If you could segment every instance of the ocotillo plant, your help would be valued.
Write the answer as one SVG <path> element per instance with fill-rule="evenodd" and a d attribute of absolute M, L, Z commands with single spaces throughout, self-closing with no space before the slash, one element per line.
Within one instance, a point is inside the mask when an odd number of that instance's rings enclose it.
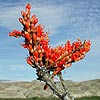
<path fill-rule="evenodd" d="M 48 35 L 49 33 L 44 30 L 44 26 L 42 24 L 38 24 L 38 17 L 37 19 L 36 15 L 32 15 L 32 17 L 31 18 L 30 13 L 31 5 L 27 3 L 25 11 L 21 11 L 22 18 L 19 18 L 19 22 L 23 25 L 23 29 L 20 31 L 14 30 L 8 34 L 10 35 L 8 36 L 13 36 L 17 38 L 22 37 L 25 39 L 23 44 L 20 44 L 29 51 L 29 55 L 26 59 L 27 63 L 34 68 L 36 68 L 38 79 L 43 81 L 47 83 L 46 84 L 44 87 L 45 90 L 47 87 L 48 86 L 52 89 L 55 94 L 59 96 L 62 100 L 72 100 L 68 95 L 68 98 L 64 97 L 69 93 L 67 93 L 64 85 L 63 82 L 62 83 L 65 92 L 64 93 L 60 92 L 59 91 L 56 86 L 53 82 L 53 77 L 57 75 L 60 77 L 60 78 L 62 82 L 63 80 L 61 75 L 61 71 L 69 67 L 74 63 L 78 61 L 83 59 L 84 58 L 86 53 L 90 50 L 90 44 L 91 46 L 90 40 L 86 40 L 82 41 L 79 39 L 76 41 L 72 43 L 71 43 L 69 39 L 64 45 L 60 45 L 56 47 L 51 47 L 49 43 L 50 40 L 49 39 Z M 50 73 L 51 72 L 53 73 Z"/>

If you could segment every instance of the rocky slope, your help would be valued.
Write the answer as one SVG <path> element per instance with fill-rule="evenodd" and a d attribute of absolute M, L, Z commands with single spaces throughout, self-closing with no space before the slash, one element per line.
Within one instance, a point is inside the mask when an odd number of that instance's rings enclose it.
<path fill-rule="evenodd" d="M 51 90 L 48 88 L 47 90 L 43 90 L 44 83 L 34 80 L 35 81 L 29 82 L 10 82 L 6 83 L 8 82 L 4 83 L 5 82 L 0 83 L 0 98 L 25 98 L 29 97 L 30 98 L 35 97 L 39 96 L 37 97 L 48 97 L 52 95 L 53 94 Z M 66 87 L 69 89 L 70 93 L 76 97 L 89 96 L 100 96 L 100 79 L 95 79 L 97 80 L 93 80 L 81 82 L 80 83 L 66 80 L 65 83 Z M 59 87 L 60 88 L 62 89 L 62 86 L 61 88 L 59 81 L 57 84 Z"/>

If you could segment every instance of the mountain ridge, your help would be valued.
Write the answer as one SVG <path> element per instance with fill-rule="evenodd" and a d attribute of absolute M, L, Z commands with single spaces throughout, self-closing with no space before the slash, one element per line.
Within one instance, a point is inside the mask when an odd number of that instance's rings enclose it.
<path fill-rule="evenodd" d="M 1 82 L 0 85 L 0 98 L 25 98 L 29 97 L 27 98 L 40 97 L 49 97 L 53 94 L 51 90 L 48 88 L 47 90 L 43 90 L 43 87 L 45 83 L 41 82 L 37 80 L 33 80 L 32 82 L 22 81 L 23 82 L 19 81 L 15 82 L 16 81 L 10 82 Z M 100 96 L 100 79 L 94 79 L 96 80 L 91 80 L 80 82 L 74 82 L 70 80 L 65 80 L 64 83 L 67 88 L 68 88 L 70 93 L 75 97 L 93 96 Z M 62 89 L 61 84 L 58 82 L 56 83 L 58 87 Z"/>

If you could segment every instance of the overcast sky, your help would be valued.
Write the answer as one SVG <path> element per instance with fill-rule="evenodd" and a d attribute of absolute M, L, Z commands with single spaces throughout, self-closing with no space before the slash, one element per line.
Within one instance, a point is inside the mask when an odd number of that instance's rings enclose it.
<path fill-rule="evenodd" d="M 63 43 L 63 44 L 68 40 L 74 41 L 78 39 L 76 38 L 80 38 L 83 40 L 88 39 L 86 40 L 91 40 L 92 43 L 90 52 L 87 53 L 85 58 L 83 60 L 73 64 L 70 68 L 66 69 L 63 71 L 63 75 L 64 79 L 76 81 L 82 81 L 94 79 L 100 79 L 100 0 L 0 0 L 0 80 L 18 80 L 31 81 L 37 78 L 35 72 L 36 74 L 35 69 L 33 69 L 27 64 L 25 60 L 28 54 L 27 50 L 22 48 L 20 45 L 23 41 L 22 37 L 18 39 L 10 37 L 7 35 L 14 29 L 21 30 L 23 26 L 19 23 L 18 18 L 21 17 L 21 10 L 25 10 L 25 6 L 27 3 L 31 3 L 32 7 L 31 11 L 31 15 L 35 14 L 38 18 L 40 23 L 44 25 L 46 31 L 50 30 L 50 45 L 54 47 Z"/>

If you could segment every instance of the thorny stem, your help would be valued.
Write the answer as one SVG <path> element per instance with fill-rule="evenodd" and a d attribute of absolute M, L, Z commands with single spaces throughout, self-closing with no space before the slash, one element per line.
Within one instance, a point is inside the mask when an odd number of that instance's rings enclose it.
<path fill-rule="evenodd" d="M 41 69 L 41 68 L 34 60 L 34 66 L 31 67 L 36 68 L 38 79 L 39 80 L 44 82 L 48 85 L 55 95 L 56 95 L 62 100 L 75 100 L 73 99 L 72 98 L 68 92 L 68 90 L 66 90 L 64 85 L 62 81 L 62 80 L 61 76 L 60 79 L 62 83 L 62 85 L 64 89 L 63 90 L 65 91 L 61 91 L 59 88 L 58 89 L 56 85 L 50 76 L 50 73 L 48 73 L 47 69 Z"/>

